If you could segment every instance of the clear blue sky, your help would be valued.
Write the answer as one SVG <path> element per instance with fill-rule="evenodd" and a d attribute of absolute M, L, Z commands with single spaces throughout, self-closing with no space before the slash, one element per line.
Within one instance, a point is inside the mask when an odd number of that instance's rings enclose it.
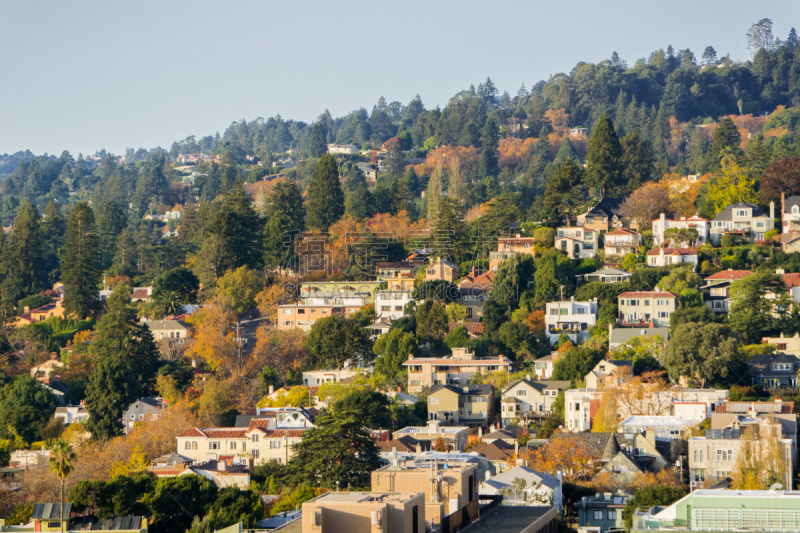
<path fill-rule="evenodd" d="M 798 0 L 774 0 L 762 3 L 736 0 L 699 1 L 608 0 L 604 2 L 577 0 L 563 2 L 443 0 L 371 1 L 157 1 L 153 0 L 64 2 L 8 0 L 1 4 L 0 148 L 0 153 L 28 149 L 38 153 L 92 153 L 101 148 L 121 154 L 126 147 L 169 147 L 174 140 L 222 132 L 233 120 L 275 116 L 311 121 L 327 108 L 336 117 L 361 106 L 370 110 L 380 96 L 406 104 L 418 92 L 426 106 L 444 105 L 453 94 L 490 76 L 499 89 L 514 94 L 523 82 L 528 86 L 559 72 L 567 72 L 579 61 L 597 62 L 608 58 L 615 49 L 629 64 L 660 47 L 689 48 L 699 57 L 707 44 L 735 59 L 749 59 L 745 35 L 751 24 L 764 17 L 773 19 L 775 35 L 784 40 L 791 26 L 800 26 Z"/>

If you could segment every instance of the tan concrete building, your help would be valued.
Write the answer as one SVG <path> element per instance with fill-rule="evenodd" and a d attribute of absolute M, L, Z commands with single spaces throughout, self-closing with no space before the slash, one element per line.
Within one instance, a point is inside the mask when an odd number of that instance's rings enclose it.
<path fill-rule="evenodd" d="M 427 520 L 438 523 L 443 515 L 451 514 L 477 499 L 479 482 L 478 465 L 464 462 L 444 462 L 434 461 L 399 461 L 372 472 L 371 483 L 372 490 L 383 491 L 424 492 Z"/>
<path fill-rule="evenodd" d="M 513 361 L 501 355 L 484 359 L 476 359 L 474 353 L 465 348 L 454 348 L 451 357 L 436 358 L 418 357 L 411 355 L 403 365 L 408 370 L 408 392 L 412 394 L 421 392 L 425 387 L 431 387 L 435 385 L 459 385 L 468 383 L 470 377 L 479 372 L 483 373 L 513 370 Z"/>
<path fill-rule="evenodd" d="M 428 417 L 432 420 L 438 420 L 446 423 L 474 425 L 487 425 L 494 417 L 494 387 L 490 385 L 467 384 L 462 386 L 444 385 L 436 385 L 431 388 L 427 399 L 428 405 Z"/>
<path fill-rule="evenodd" d="M 425 280 L 429 281 L 443 280 L 453 283 L 458 276 L 458 268 L 448 261 L 439 257 L 435 260 L 432 261 L 425 271 L 426 275 Z"/>
<path fill-rule="evenodd" d="M 398 439 L 406 436 L 410 436 L 419 441 L 433 442 L 441 438 L 454 451 L 460 451 L 467 445 L 470 427 L 464 426 L 442 426 L 438 420 L 429 420 L 426 426 L 408 426 L 393 432 L 393 438 Z"/>
<path fill-rule="evenodd" d="M 671 313 L 677 310 L 678 299 L 677 295 L 671 292 L 649 292 L 624 292 L 618 296 L 619 322 L 623 324 L 632 324 L 636 323 L 645 324 L 652 323 L 657 327 L 668 327 Z"/>
<path fill-rule="evenodd" d="M 497 251 L 490 251 L 489 267 L 492 272 L 497 272 L 500 264 L 514 255 L 519 254 L 528 254 L 535 258 L 535 242 L 533 238 L 524 238 L 518 234 L 513 238 L 498 238 Z"/>
<path fill-rule="evenodd" d="M 329 492 L 302 503 L 302 533 L 340 533 L 351 532 L 388 533 L 422 533 L 426 531 L 425 496 L 420 492 Z"/>

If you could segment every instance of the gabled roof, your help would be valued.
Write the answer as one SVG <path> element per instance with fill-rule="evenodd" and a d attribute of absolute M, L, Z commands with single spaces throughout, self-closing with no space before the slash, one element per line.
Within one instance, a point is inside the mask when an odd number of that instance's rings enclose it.
<path fill-rule="evenodd" d="M 639 297 L 643 298 L 647 297 L 652 298 L 677 298 L 677 295 L 671 292 L 640 291 L 636 292 L 630 291 L 632 292 L 625 292 L 620 294 L 617 298 L 634 298 Z"/>
<path fill-rule="evenodd" d="M 450 385 L 435 385 L 430 389 L 429 396 L 439 391 L 444 389 L 459 395 L 479 396 L 490 395 L 493 393 L 493 385 L 473 384 L 469 384 L 462 387 Z"/>
<path fill-rule="evenodd" d="M 498 439 L 489 443 L 483 442 L 469 449 L 468 452 L 474 452 L 484 456 L 491 461 L 505 461 L 514 456 L 514 446 L 509 444 L 502 440 Z"/>
<path fill-rule="evenodd" d="M 780 276 L 783 282 L 787 289 L 795 287 L 800 287 L 800 273 L 790 273 L 786 274 L 781 274 Z"/>
<path fill-rule="evenodd" d="M 606 237 L 611 236 L 627 236 L 640 235 L 638 232 L 631 230 L 623 228 L 618 228 L 613 231 L 606 233 Z"/>
<path fill-rule="evenodd" d="M 795 375 L 800 365 L 800 356 L 784 353 L 786 352 L 776 352 L 772 353 L 765 353 L 754 356 L 748 363 L 752 373 L 771 373 L 771 364 L 785 363 L 789 363 L 794 365 L 791 375 Z"/>
<path fill-rule="evenodd" d="M 791 213 L 791 208 L 794 206 L 800 206 L 800 196 L 793 196 L 785 198 L 784 207 L 784 213 Z"/>
<path fill-rule="evenodd" d="M 621 208 L 625 200 L 617 198 L 605 198 L 586 212 L 584 216 L 606 216 L 610 218 L 615 215 L 618 216 L 622 216 Z"/>
<path fill-rule="evenodd" d="M 753 274 L 753 272 L 748 270 L 736 270 L 728 269 L 716 273 L 706 277 L 705 280 L 737 280 L 742 279 L 749 276 Z"/>
<path fill-rule="evenodd" d="M 728 205 L 712 220 L 715 221 L 733 221 L 733 210 L 740 208 L 748 208 L 752 209 L 752 218 L 761 217 L 768 217 L 769 215 L 764 213 L 758 205 L 749 203 L 740 202 L 740 203 Z"/>
<path fill-rule="evenodd" d="M 588 273 L 583 275 L 583 277 L 592 276 L 632 276 L 629 272 L 622 270 L 610 267 L 606 267 L 597 271 Z"/>
<path fill-rule="evenodd" d="M 782 244 L 787 244 L 795 241 L 800 239 L 800 232 L 790 232 L 781 234 L 780 239 Z"/>
<path fill-rule="evenodd" d="M 539 381 L 526 379 L 522 379 L 516 380 L 510 383 L 503 389 L 502 394 L 505 394 L 507 391 L 521 383 L 524 383 L 541 393 L 543 390 L 568 390 L 571 386 L 571 381 L 543 380 Z"/>
<path fill-rule="evenodd" d="M 467 330 L 470 337 L 476 337 L 484 335 L 484 324 L 481 322 L 467 322 L 463 323 L 453 322 L 449 322 L 448 327 L 449 333 L 460 327 L 464 326 Z"/>
<path fill-rule="evenodd" d="M 419 446 L 422 451 L 429 451 L 431 448 L 431 442 L 427 440 L 418 440 L 409 435 L 404 435 L 389 441 L 379 441 L 376 444 L 381 452 L 391 452 L 395 449 L 399 452 L 404 452 L 417 453 L 417 446 Z"/>

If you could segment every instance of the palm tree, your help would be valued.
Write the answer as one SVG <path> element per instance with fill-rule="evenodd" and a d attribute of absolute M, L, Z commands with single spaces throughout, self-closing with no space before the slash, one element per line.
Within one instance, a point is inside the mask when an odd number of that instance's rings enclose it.
<path fill-rule="evenodd" d="M 165 292 L 159 292 L 153 300 L 153 316 L 159 319 L 169 315 L 177 315 L 182 312 L 183 306 L 180 295 L 178 291 L 167 291 Z"/>
<path fill-rule="evenodd" d="M 64 480 L 70 474 L 73 469 L 73 461 L 76 457 L 71 444 L 67 441 L 63 439 L 58 439 L 53 445 L 48 463 L 50 470 L 59 478 L 61 487 L 60 496 L 60 511 L 61 533 L 64 532 L 63 518 L 64 510 Z"/>

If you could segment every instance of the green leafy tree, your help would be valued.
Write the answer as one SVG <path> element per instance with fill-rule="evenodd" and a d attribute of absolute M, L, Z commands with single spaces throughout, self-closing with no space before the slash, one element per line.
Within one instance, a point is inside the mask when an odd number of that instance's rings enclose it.
<path fill-rule="evenodd" d="M 217 294 L 222 297 L 234 312 L 240 316 L 245 312 L 256 307 L 256 296 L 264 287 L 264 280 L 263 275 L 259 272 L 242 266 L 234 270 L 229 271 L 218 280 L 217 290 Z"/>
<path fill-rule="evenodd" d="M 117 237 L 125 227 L 127 222 L 125 213 L 116 201 L 112 200 L 107 200 L 98 207 L 97 224 L 98 239 L 101 256 L 100 265 L 102 269 L 106 269 L 110 267 L 114 256 Z"/>
<path fill-rule="evenodd" d="M 373 351 L 376 355 L 375 366 L 375 372 L 384 375 L 396 385 L 404 385 L 406 372 L 402 364 L 407 360 L 409 355 L 419 355 L 419 350 L 416 339 L 413 335 L 398 328 L 394 328 L 380 336 L 376 341 L 373 347 Z"/>
<path fill-rule="evenodd" d="M 644 183 L 651 180 L 655 171 L 653 151 L 648 141 L 635 132 L 631 132 L 621 139 L 620 143 L 623 151 L 622 159 L 623 173 L 625 180 L 625 184 L 621 191 L 624 194 L 628 194 L 636 190 Z"/>
<path fill-rule="evenodd" d="M 317 418 L 316 427 L 307 431 L 302 441 L 294 445 L 294 454 L 288 465 L 288 478 L 295 483 L 307 482 L 312 485 L 336 490 L 338 481 L 342 489 L 352 489 L 369 487 L 371 472 L 379 467 L 378 449 L 371 434 L 364 427 L 364 422 L 351 415 L 335 416 L 331 413 L 323 411 Z"/>
<path fill-rule="evenodd" d="M 153 282 L 153 290 L 154 296 L 166 292 L 176 292 L 182 304 L 190 304 L 197 301 L 197 293 L 199 289 L 199 281 L 196 275 L 189 269 L 182 267 L 178 267 L 166 271 L 159 275 Z"/>
<path fill-rule="evenodd" d="M 55 412 L 57 402 L 54 396 L 37 381 L 28 375 L 20 375 L 4 386 L 0 395 L 0 436 L 13 439 L 15 431 L 25 442 L 29 443 L 40 440 L 40 433 Z"/>
<path fill-rule="evenodd" d="M 686 495 L 686 491 L 680 487 L 658 486 L 650 486 L 639 489 L 635 492 L 633 497 L 627 500 L 623 513 L 626 529 L 630 530 L 633 525 L 633 516 L 637 509 L 642 508 L 649 509 L 654 506 L 668 506 Z"/>
<path fill-rule="evenodd" d="M 679 325 L 675 330 L 672 338 L 664 351 L 663 362 L 671 380 L 677 382 L 682 378 L 692 385 L 704 387 L 709 383 L 727 378 L 737 378 L 731 374 L 741 362 L 740 343 L 731 333 L 730 328 L 724 325 L 713 323 L 700 324 L 687 322 Z"/>
<path fill-rule="evenodd" d="M 106 481 L 101 480 L 95 481 L 82 480 L 77 483 L 69 490 L 69 501 L 73 503 L 74 510 L 79 513 L 89 512 L 94 516 L 104 519 L 116 516 L 136 515 L 150 516 L 150 509 L 141 502 L 147 495 L 154 492 L 158 479 L 153 473 L 144 470 L 130 475 L 116 475 L 113 479 Z"/>
<path fill-rule="evenodd" d="M 417 333 L 416 331 L 417 340 L 422 344 L 429 343 L 433 348 L 437 348 L 442 345 L 444 339 L 448 332 L 448 322 L 445 305 L 431 300 L 428 300 L 417 306 L 416 315 Z"/>
<path fill-rule="evenodd" d="M 272 218 L 276 212 L 282 212 L 288 219 L 287 225 L 283 229 L 283 231 L 302 231 L 305 227 L 305 209 L 303 205 L 303 201 L 302 192 L 293 181 L 286 180 L 278 182 L 273 189 L 268 199 L 265 214 L 268 219 Z"/>
<path fill-rule="evenodd" d="M 42 232 L 39 222 L 39 212 L 26 198 L 21 204 L 14 220 L 14 230 L 5 242 L 0 260 L 0 279 L 2 279 L 2 292 L 4 300 L 4 306 L 8 308 L 15 307 L 16 301 L 25 296 L 33 294 L 44 288 L 46 273 L 43 268 L 45 258 L 44 253 Z"/>
<path fill-rule="evenodd" d="M 732 330 L 745 338 L 751 343 L 759 342 L 763 335 L 767 334 L 774 330 L 776 325 L 776 319 L 773 313 L 785 313 L 788 308 L 788 302 L 781 296 L 786 294 L 786 289 L 780 276 L 766 272 L 758 272 L 733 283 L 730 288 L 732 301 L 729 316 L 729 322 Z"/>
<path fill-rule="evenodd" d="M 329 154 L 325 154 L 320 158 L 315 167 L 309 185 L 306 197 L 306 207 L 308 215 L 308 226 L 325 231 L 344 214 L 344 197 L 339 178 L 338 166 L 335 159 Z"/>
<path fill-rule="evenodd" d="M 61 266 L 59 256 L 65 240 L 66 228 L 66 221 L 59 206 L 51 199 L 47 204 L 44 211 L 44 218 L 41 224 L 44 252 L 44 261 L 43 268 L 46 275 L 46 285 L 51 286 L 60 279 L 60 270 Z"/>
<path fill-rule="evenodd" d="M 390 404 L 388 397 L 380 392 L 366 388 L 357 388 L 335 402 L 332 407 L 334 416 L 350 416 L 359 421 L 367 427 L 372 429 L 391 428 L 392 416 L 389 408 Z"/>
<path fill-rule="evenodd" d="M 583 189 L 584 173 L 581 167 L 575 164 L 572 158 L 567 158 L 546 181 L 543 199 L 542 216 L 548 225 L 555 227 L 565 222 L 569 223 L 572 214 L 583 198 Z"/>
<path fill-rule="evenodd" d="M 204 477 L 192 475 L 181 476 L 159 479 L 154 492 L 146 496 L 144 502 L 151 508 L 152 530 L 156 533 L 165 533 L 175 531 L 184 531 L 190 527 L 195 517 L 201 517 L 205 515 L 215 500 L 218 492 L 216 484 L 212 481 Z"/>
<path fill-rule="evenodd" d="M 210 507 L 209 514 L 213 515 L 212 525 L 214 530 L 222 529 L 240 522 L 244 528 L 255 528 L 258 521 L 264 518 L 264 505 L 260 494 L 251 490 L 242 490 L 237 487 L 225 487 L 219 491 Z"/>
<path fill-rule="evenodd" d="M 552 379 L 557 380 L 569 380 L 575 385 L 584 380 L 586 375 L 604 358 L 605 353 L 601 350 L 583 345 L 576 348 L 572 348 L 568 350 L 564 354 L 560 356 L 555 364 Z"/>
<path fill-rule="evenodd" d="M 80 318 L 88 316 L 90 309 L 90 303 L 97 295 L 97 286 L 100 281 L 100 272 L 99 239 L 96 231 L 93 210 L 85 202 L 79 202 L 72 210 L 67 225 L 66 240 L 62 257 L 62 276 L 65 286 L 65 292 L 64 305 L 66 313 L 76 315 Z"/>
<path fill-rule="evenodd" d="M 362 361 L 371 359 L 370 343 L 366 330 L 353 320 L 339 315 L 333 315 L 316 321 L 309 332 L 307 339 L 307 348 L 314 360 L 316 368 L 341 368 L 346 360 Z"/>
<path fill-rule="evenodd" d="M 608 115 L 604 113 L 595 125 L 589 143 L 586 157 L 587 165 L 587 172 L 586 181 L 600 193 L 601 197 L 605 197 L 606 193 L 616 194 L 622 182 L 622 174 L 623 168 L 622 161 L 623 151 L 613 125 Z"/>

